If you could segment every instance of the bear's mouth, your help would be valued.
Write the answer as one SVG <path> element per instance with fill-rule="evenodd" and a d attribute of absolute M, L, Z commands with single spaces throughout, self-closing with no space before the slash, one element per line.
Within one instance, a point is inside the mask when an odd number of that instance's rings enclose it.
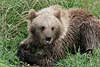
<path fill-rule="evenodd" d="M 46 44 L 51 44 L 51 42 L 50 41 L 46 41 Z"/>
<path fill-rule="evenodd" d="M 49 45 L 52 44 L 53 39 L 52 39 L 49 41 L 45 40 L 44 43 L 45 45 Z"/>

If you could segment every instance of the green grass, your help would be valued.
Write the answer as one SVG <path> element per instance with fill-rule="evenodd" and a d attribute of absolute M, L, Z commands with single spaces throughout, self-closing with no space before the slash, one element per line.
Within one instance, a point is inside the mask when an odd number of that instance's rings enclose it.
<path fill-rule="evenodd" d="M 68 8 L 82 8 L 88 11 L 88 10 L 92 12 L 94 16 L 95 15 L 98 18 L 100 18 L 100 0 L 48 0 L 50 1 L 44 0 L 38 0 L 40 1 L 36 0 L 0 0 L 0 67 L 19 67 L 21 62 L 21 64 L 24 64 L 23 62 L 19 61 L 17 55 L 16 57 L 17 47 L 18 46 L 20 42 L 28 36 L 27 28 L 27 24 L 26 20 L 27 18 L 27 14 L 23 14 L 24 12 L 29 10 L 30 9 L 34 8 L 37 11 L 41 9 L 51 5 L 58 4 L 62 6 L 67 9 Z M 57 63 L 56 65 L 55 63 L 55 67 L 100 67 L 100 50 L 98 49 L 94 51 L 93 55 L 89 54 L 82 54 L 78 53 L 75 55 L 73 55 L 69 53 L 68 54 L 66 57 L 67 58 L 62 59 L 58 62 Z M 29 65 L 26 64 L 28 67 Z"/>

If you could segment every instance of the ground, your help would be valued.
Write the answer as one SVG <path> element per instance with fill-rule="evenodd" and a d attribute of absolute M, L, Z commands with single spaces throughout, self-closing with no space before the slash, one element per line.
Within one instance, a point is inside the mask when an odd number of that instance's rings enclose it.
<path fill-rule="evenodd" d="M 21 63 L 23 66 L 24 67 L 24 65 L 29 66 L 29 64 L 24 63 L 18 60 L 18 57 L 16 55 L 17 50 L 17 46 L 18 46 L 20 42 L 28 36 L 27 28 L 27 24 L 26 19 L 28 18 L 27 15 L 27 11 L 32 8 L 33 8 L 38 11 L 39 10 L 42 8 L 44 8 L 50 5 L 58 4 L 62 6 L 67 9 L 70 8 L 82 8 L 86 10 L 87 11 L 89 10 L 90 11 L 98 18 L 100 18 L 100 0 L 57 0 L 59 1 L 55 0 L 38 0 L 40 1 L 36 0 L 1 0 L 0 3 L 0 67 L 19 67 Z M 68 53 L 68 56 L 67 54 L 66 58 L 61 59 L 60 61 L 55 64 L 55 67 L 66 67 L 64 66 L 69 67 L 100 67 L 100 50 L 98 49 L 96 50 L 95 50 L 93 54 L 82 54 L 78 53 L 75 55 Z"/>

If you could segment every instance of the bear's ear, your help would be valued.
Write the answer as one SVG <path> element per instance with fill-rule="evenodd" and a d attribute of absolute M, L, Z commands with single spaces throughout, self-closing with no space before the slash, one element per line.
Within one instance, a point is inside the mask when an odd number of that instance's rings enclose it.
<path fill-rule="evenodd" d="M 58 18 L 61 22 L 61 11 L 56 11 L 54 14 L 54 17 L 55 15 L 57 19 Z"/>
<path fill-rule="evenodd" d="M 32 8 L 29 12 L 29 18 L 31 22 L 35 17 L 39 16 L 38 15 L 37 12 L 33 9 Z"/>

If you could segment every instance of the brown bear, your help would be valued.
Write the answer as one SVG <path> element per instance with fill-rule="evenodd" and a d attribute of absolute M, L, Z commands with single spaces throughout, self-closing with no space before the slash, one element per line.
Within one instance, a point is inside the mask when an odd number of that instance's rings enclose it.
<path fill-rule="evenodd" d="M 82 9 L 70 9 L 66 10 L 60 6 L 56 5 L 55 5 L 43 9 L 38 12 L 37 12 L 34 10 L 33 9 L 29 11 L 29 21 L 28 23 L 29 37 L 23 41 L 21 43 L 18 48 L 18 52 L 17 55 L 18 55 L 20 60 L 28 63 L 32 65 L 35 64 L 40 66 L 41 67 L 53 67 L 54 63 L 56 62 L 67 54 L 67 48 L 70 52 L 75 53 L 80 49 L 80 53 L 84 53 L 90 51 L 91 51 L 96 48 L 98 48 L 98 45 L 100 41 L 100 21 L 94 16 L 89 12 L 85 11 Z M 38 51 L 39 50 L 41 51 Z M 39 52 L 36 52 L 37 51 Z"/>

